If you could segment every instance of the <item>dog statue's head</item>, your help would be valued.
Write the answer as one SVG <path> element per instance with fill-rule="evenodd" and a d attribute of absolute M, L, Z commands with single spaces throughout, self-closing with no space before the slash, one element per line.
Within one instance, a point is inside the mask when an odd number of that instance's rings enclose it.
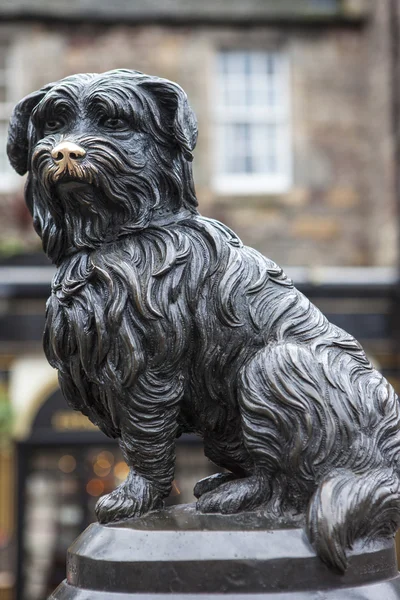
<path fill-rule="evenodd" d="M 29 172 L 26 190 L 27 204 L 33 216 L 35 229 L 41 237 L 45 251 L 56 264 L 65 256 L 78 250 L 95 248 L 103 243 L 144 228 L 165 214 L 184 210 L 197 211 L 191 166 L 197 135 L 196 117 L 189 106 L 185 92 L 174 82 L 133 71 L 120 69 L 100 74 L 78 74 L 48 85 L 24 98 L 15 108 L 10 123 L 7 152 L 12 166 L 21 175 Z"/>

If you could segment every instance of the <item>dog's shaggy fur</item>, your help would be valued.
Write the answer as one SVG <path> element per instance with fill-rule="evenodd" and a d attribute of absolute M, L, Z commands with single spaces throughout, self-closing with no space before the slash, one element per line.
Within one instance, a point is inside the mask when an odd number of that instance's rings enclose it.
<path fill-rule="evenodd" d="M 307 514 L 307 533 L 322 560 L 342 571 L 347 567 L 346 550 L 356 539 L 392 535 L 400 523 L 399 448 L 400 444 L 398 399 L 390 385 L 370 364 L 358 342 L 331 323 L 293 285 L 278 266 L 241 242 L 226 226 L 198 215 L 190 163 L 197 136 L 196 121 L 182 89 L 169 81 L 121 69 L 101 74 L 76 75 L 49 85 L 19 102 L 11 120 L 8 152 L 12 164 L 20 174 L 30 171 L 25 195 L 45 251 L 58 267 L 48 305 L 44 345 L 49 362 L 59 370 L 60 384 L 68 403 L 83 412 L 108 435 L 118 439 L 131 470 L 125 483 L 97 503 L 97 514 L 101 523 L 136 516 L 159 506 L 170 491 L 174 470 L 174 439 L 183 432 L 195 432 L 203 437 L 206 456 L 229 472 L 200 481 L 195 488 L 199 511 L 230 513 L 265 506 L 273 515 Z M 50 153 L 64 139 L 86 150 L 86 156 L 61 173 Z"/>

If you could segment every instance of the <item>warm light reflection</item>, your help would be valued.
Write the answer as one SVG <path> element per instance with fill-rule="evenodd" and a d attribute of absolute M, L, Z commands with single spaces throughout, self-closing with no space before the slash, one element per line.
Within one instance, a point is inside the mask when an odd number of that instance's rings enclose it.
<path fill-rule="evenodd" d="M 104 491 L 104 484 L 101 480 L 97 479 L 91 479 L 87 484 L 86 489 L 87 493 L 92 496 L 96 497 L 101 495 Z"/>
<path fill-rule="evenodd" d="M 74 457 L 70 455 L 64 455 L 59 459 L 58 464 L 58 466 L 61 471 L 65 473 L 71 473 L 75 470 L 76 466 L 76 461 Z"/>
<path fill-rule="evenodd" d="M 96 475 L 100 477 L 104 477 L 108 475 L 110 473 L 111 469 L 111 465 L 110 461 L 105 458 L 98 458 L 96 462 L 95 462 L 93 466 L 93 470 Z"/>
<path fill-rule="evenodd" d="M 107 451 L 101 451 L 95 458 L 95 462 L 101 461 L 104 460 L 111 466 L 113 465 L 115 461 L 115 457 L 114 456 L 111 452 Z"/>
<path fill-rule="evenodd" d="M 114 469 L 114 474 L 120 481 L 125 480 L 129 472 L 129 468 L 127 464 L 123 461 L 119 461 L 115 466 Z"/>
<path fill-rule="evenodd" d="M 171 495 L 173 496 L 180 495 L 180 490 L 175 480 L 172 482 L 172 486 Z"/>

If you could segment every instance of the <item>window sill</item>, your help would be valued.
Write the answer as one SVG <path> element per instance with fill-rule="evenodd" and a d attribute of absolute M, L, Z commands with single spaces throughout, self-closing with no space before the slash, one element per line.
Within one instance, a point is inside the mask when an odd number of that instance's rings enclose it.
<path fill-rule="evenodd" d="M 291 183 L 289 178 L 281 177 L 248 176 L 241 176 L 234 175 L 230 176 L 220 176 L 216 178 L 213 183 L 213 188 L 216 193 L 221 196 L 228 195 L 269 195 L 284 194 L 291 190 Z"/>

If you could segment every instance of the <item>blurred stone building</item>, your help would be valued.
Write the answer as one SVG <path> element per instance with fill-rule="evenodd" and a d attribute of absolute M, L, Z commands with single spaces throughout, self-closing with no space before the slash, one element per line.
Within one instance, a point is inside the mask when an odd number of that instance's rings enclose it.
<path fill-rule="evenodd" d="M 13 428 L 18 465 L 18 600 L 42 599 L 53 584 L 64 567 L 54 563 L 53 550 L 36 555 L 34 549 L 61 539 L 61 557 L 74 529 L 90 517 L 91 503 L 83 517 L 73 511 L 73 499 L 59 518 L 58 526 L 43 525 L 42 531 L 25 536 L 27 520 L 41 524 L 42 517 L 56 512 L 58 488 L 73 496 L 72 478 L 77 461 L 99 464 L 103 440 L 93 436 L 87 423 L 69 415 L 58 394 L 55 375 L 43 358 L 40 341 L 52 267 L 46 264 L 23 201 L 22 181 L 8 166 L 5 151 L 7 123 L 14 102 L 46 83 L 76 72 L 100 72 L 118 67 L 134 69 L 172 79 L 185 88 L 199 121 L 199 138 L 194 165 L 197 192 L 202 213 L 226 222 L 248 243 L 278 262 L 333 321 L 354 333 L 391 381 L 398 386 L 397 306 L 398 254 L 398 193 L 400 96 L 398 19 L 400 0 L 151 0 L 0 0 L 0 263 L 0 361 L 6 393 L 10 396 L 16 418 Z M 10 494 L 0 480 L 0 595 L 1 591 L 1 534 L 10 541 Z M 92 496 L 94 476 L 82 471 L 79 476 L 78 497 Z M 190 466 L 182 459 L 181 468 L 188 480 L 203 469 L 193 449 Z M 95 460 L 81 454 L 83 445 L 91 446 Z M 8 477 L 3 461 L 3 479 Z"/>
<path fill-rule="evenodd" d="M 284 265 L 394 266 L 397 254 L 397 233 L 392 125 L 390 1 L 336 0 L 209 0 L 201 2 L 177 0 L 166 3 L 135 1 L 14 0 L 10 3 L 1 2 L 0 17 L 11 19 L 0 27 L 0 41 L 2 118 L 7 119 L 10 104 L 43 84 L 76 72 L 103 71 L 118 67 L 131 68 L 172 79 L 184 87 L 199 119 L 199 140 L 195 158 L 195 177 L 202 212 L 226 221 L 248 242 Z M 17 247 L 33 243 L 19 196 L 17 202 L 3 199 L 1 225 L 5 243 Z M 10 172 L 4 155 L 6 122 L 1 129 L 0 191 L 18 194 L 20 180 Z"/>

